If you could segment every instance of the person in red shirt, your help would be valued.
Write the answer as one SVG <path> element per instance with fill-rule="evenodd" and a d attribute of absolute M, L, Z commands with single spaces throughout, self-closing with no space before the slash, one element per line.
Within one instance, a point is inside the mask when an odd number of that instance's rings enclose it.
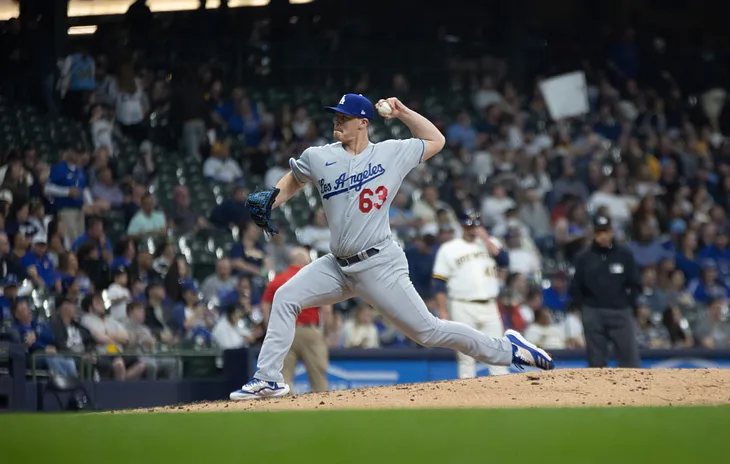
<path fill-rule="evenodd" d="M 329 363 L 329 355 L 328 348 L 323 327 L 329 327 L 332 319 L 332 306 L 317 307 L 303 309 L 296 321 L 296 327 L 294 341 L 284 363 L 282 374 L 287 384 L 293 388 L 294 382 L 294 373 L 298 360 L 301 359 L 306 369 L 310 383 L 312 392 L 321 392 L 327 390 L 326 370 Z M 312 262 L 309 253 L 305 248 L 298 247 L 291 250 L 289 257 L 290 267 L 273 278 L 265 289 L 262 298 L 262 307 L 265 323 L 268 324 L 272 304 L 276 291 L 295 275 L 302 268 Z"/>

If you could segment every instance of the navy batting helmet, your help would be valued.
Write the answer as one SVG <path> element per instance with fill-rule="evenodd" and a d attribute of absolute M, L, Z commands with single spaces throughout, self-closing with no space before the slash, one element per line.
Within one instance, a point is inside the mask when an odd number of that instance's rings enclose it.
<path fill-rule="evenodd" d="M 464 211 L 460 217 L 460 223 L 464 226 L 477 226 L 481 225 L 480 213 L 473 209 L 469 209 Z"/>

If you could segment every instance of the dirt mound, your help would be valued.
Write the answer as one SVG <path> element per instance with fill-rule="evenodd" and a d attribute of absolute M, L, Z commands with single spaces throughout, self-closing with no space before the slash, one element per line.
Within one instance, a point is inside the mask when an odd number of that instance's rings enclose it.
<path fill-rule="evenodd" d="M 730 370 L 714 369 L 566 369 L 547 372 L 513 374 L 497 377 L 483 377 L 475 379 L 414 384 L 290 396 L 276 399 L 239 402 L 228 401 L 194 404 L 183 407 L 155 408 L 156 411 L 182 412 L 187 411 L 251 411 L 353 409 L 439 408 L 539 407 L 703 405 L 730 404 Z"/>

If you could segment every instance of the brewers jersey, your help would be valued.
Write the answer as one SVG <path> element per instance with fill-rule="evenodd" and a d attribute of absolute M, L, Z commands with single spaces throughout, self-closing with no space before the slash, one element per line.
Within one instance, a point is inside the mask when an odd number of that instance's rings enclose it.
<path fill-rule="evenodd" d="M 478 238 L 471 242 L 467 242 L 461 238 L 457 238 L 444 243 L 439 249 L 436 256 L 433 272 L 433 277 L 446 282 L 449 297 L 453 299 L 466 300 L 485 300 L 494 299 L 499 295 L 500 285 L 497 272 L 497 263 L 489 253 L 485 244 Z M 500 248 L 501 244 L 494 239 L 490 238 Z"/>

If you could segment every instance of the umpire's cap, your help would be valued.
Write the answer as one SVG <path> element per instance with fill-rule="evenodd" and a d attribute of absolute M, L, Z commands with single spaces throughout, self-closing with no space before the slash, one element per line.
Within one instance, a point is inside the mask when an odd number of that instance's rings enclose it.
<path fill-rule="evenodd" d="M 336 112 L 360 118 L 372 120 L 374 116 L 374 108 L 369 99 L 359 94 L 344 94 L 336 107 L 326 107 L 326 109 Z"/>
<path fill-rule="evenodd" d="M 467 209 L 461 214 L 460 219 L 460 223 L 464 226 L 477 226 L 481 225 L 480 213 L 473 209 Z"/>
<path fill-rule="evenodd" d="M 593 225 L 593 229 L 596 231 L 607 231 L 612 229 L 612 226 L 610 217 L 602 214 L 594 216 Z"/>

